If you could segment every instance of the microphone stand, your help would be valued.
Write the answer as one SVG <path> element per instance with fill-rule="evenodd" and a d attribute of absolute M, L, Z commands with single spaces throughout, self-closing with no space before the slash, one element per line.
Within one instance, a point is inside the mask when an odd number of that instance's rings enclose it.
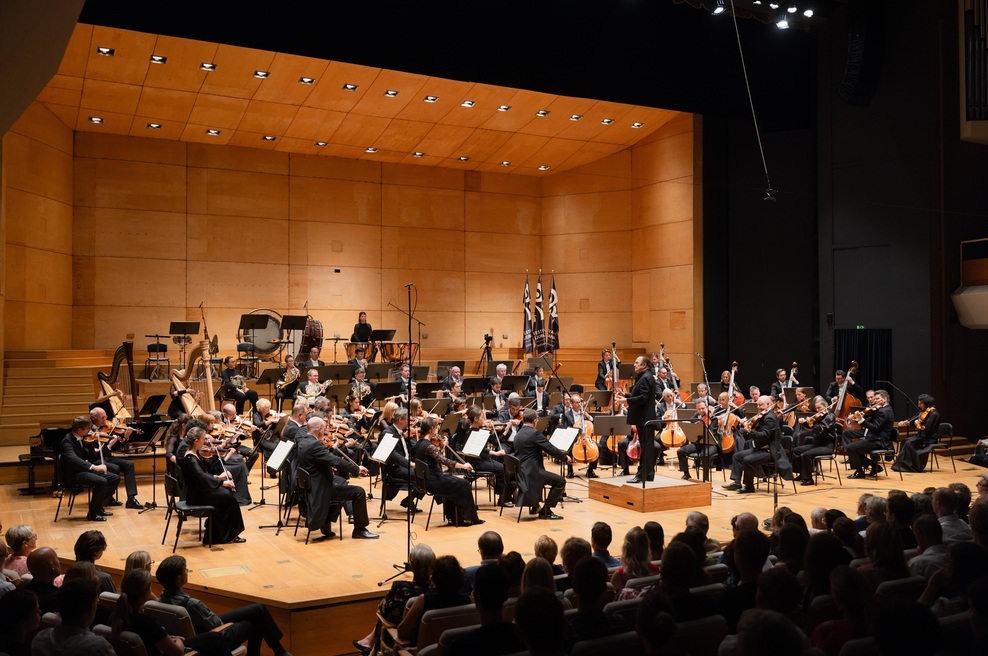
<path fill-rule="evenodd" d="M 911 397 L 902 390 L 895 385 L 891 381 L 883 380 L 876 380 L 876 383 L 885 383 L 889 385 L 896 391 L 902 394 L 906 399 L 908 404 L 915 408 L 917 412 L 921 412 L 917 405 L 912 401 Z"/>
<path fill-rule="evenodd" d="M 545 354 L 540 357 L 549 369 L 551 377 L 555 378 L 566 397 L 569 397 L 570 393 L 568 386 L 566 386 L 555 371 L 551 363 L 547 358 Z M 564 494 L 563 501 L 571 501 L 577 503 L 582 503 L 583 500 Z M 561 470 L 567 463 L 564 461 L 561 465 Z M 563 417 L 565 412 L 564 410 Z"/>

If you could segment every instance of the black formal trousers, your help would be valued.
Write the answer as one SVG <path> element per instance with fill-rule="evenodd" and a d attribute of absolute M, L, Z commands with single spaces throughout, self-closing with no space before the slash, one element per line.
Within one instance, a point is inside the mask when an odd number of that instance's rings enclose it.
<path fill-rule="evenodd" d="M 235 625 L 224 632 L 230 652 L 245 641 L 247 642 L 248 656 L 259 656 L 262 640 L 273 650 L 275 646 L 279 644 L 283 634 L 277 625 L 266 606 L 256 603 L 231 610 L 218 616 L 225 623 L 231 622 Z"/>

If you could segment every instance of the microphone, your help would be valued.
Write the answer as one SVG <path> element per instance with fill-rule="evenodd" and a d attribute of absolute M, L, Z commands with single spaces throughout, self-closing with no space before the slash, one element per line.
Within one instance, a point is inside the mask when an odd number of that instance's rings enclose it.
<path fill-rule="evenodd" d="M 199 309 L 201 309 L 203 305 L 203 301 L 201 301 L 199 307 Z"/>
<path fill-rule="evenodd" d="M 413 286 L 414 283 L 408 283 L 404 285 L 405 288 L 409 288 Z"/>

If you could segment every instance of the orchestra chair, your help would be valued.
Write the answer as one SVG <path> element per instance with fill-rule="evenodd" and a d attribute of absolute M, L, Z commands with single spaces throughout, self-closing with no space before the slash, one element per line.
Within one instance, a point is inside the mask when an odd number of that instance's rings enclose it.
<path fill-rule="evenodd" d="M 773 490 L 785 486 L 785 481 L 782 479 L 774 460 L 770 460 L 762 465 L 764 474 L 759 483 L 764 482 L 767 490 Z M 783 426 L 781 442 L 787 457 L 791 464 L 793 460 L 793 441 L 792 428 L 788 426 Z M 792 482 L 794 494 L 798 493 L 796 486 L 796 476 L 793 474 Z"/>
<path fill-rule="evenodd" d="M 246 378 L 251 379 L 257 378 L 260 359 L 257 357 L 254 343 L 249 341 L 245 341 L 237 344 L 238 366 Z"/>
<path fill-rule="evenodd" d="M 112 629 L 106 625 L 98 624 L 93 629 L 93 633 L 106 639 L 113 648 L 114 652 L 117 656 L 148 656 L 142 640 L 138 634 L 128 631 L 122 631 L 117 635 L 113 635 Z"/>
<path fill-rule="evenodd" d="M 713 583 L 689 588 L 692 595 L 710 595 L 715 601 L 718 600 L 725 590 L 725 587 L 723 583 Z"/>
<path fill-rule="evenodd" d="M 939 464 L 937 454 L 937 450 L 945 450 L 950 459 L 953 468 L 953 472 L 956 473 L 956 465 L 953 454 L 950 450 L 950 441 L 953 436 L 952 424 L 947 422 L 941 422 L 938 427 L 937 434 L 938 441 L 933 443 L 929 446 L 930 456 L 928 459 L 930 462 L 930 471 L 933 472 L 934 462 L 939 470 Z"/>
<path fill-rule="evenodd" d="M 634 578 L 627 581 L 624 587 L 633 589 L 642 590 L 647 587 L 653 586 L 659 583 L 661 575 L 657 574 L 647 576 Z"/>
<path fill-rule="evenodd" d="M 185 639 L 194 637 L 196 633 L 187 609 L 182 606 L 169 604 L 153 600 L 145 602 L 144 612 L 159 622 L 169 634 L 181 637 Z M 231 656 L 247 656 L 247 647 L 241 645 L 231 651 Z M 234 623 L 225 623 L 210 630 L 210 632 L 221 633 L 232 627 Z"/>
<path fill-rule="evenodd" d="M 890 461 L 894 461 L 896 456 L 896 447 L 898 443 L 898 430 L 893 428 L 891 434 L 890 441 L 891 443 L 889 447 L 879 447 L 868 451 L 869 455 L 878 465 L 883 473 L 888 476 L 888 472 L 886 466 L 886 458 Z M 903 480 L 902 472 L 899 470 L 900 480 Z"/>
<path fill-rule="evenodd" d="M 112 611 L 114 611 L 119 600 L 119 594 L 102 591 L 99 596 L 99 604 L 107 608 Z"/>
<path fill-rule="evenodd" d="M 518 514 L 516 523 L 519 523 L 526 505 L 524 501 L 527 491 L 527 486 L 523 486 L 520 475 L 520 464 L 517 458 L 509 454 L 506 454 L 503 461 L 506 485 L 510 476 L 514 479 L 517 485 L 517 492 L 516 505 L 518 508 Z M 546 489 L 547 485 L 543 485 L 540 495 L 540 506 L 544 506 L 546 495 Z M 503 515 L 504 506 L 499 507 L 499 516 Z"/>
<path fill-rule="evenodd" d="M 77 495 L 85 489 L 87 493 L 87 509 L 88 507 L 88 499 L 91 497 L 93 485 L 89 484 L 72 482 L 63 470 L 61 464 L 61 454 L 57 453 L 55 457 L 55 470 L 57 479 L 55 487 L 60 488 L 61 492 L 55 514 L 54 522 L 57 522 L 63 499 L 68 495 L 69 499 L 67 505 L 69 516 L 71 514 L 75 501 Z"/>
<path fill-rule="evenodd" d="M 634 631 L 576 642 L 570 652 L 571 656 L 611 656 L 615 654 L 637 654 L 644 653 L 644 643 L 640 636 Z M 689 649 L 690 654 L 696 653 Z"/>
<path fill-rule="evenodd" d="M 298 511 L 294 535 L 297 535 L 303 515 L 303 508 L 308 509 L 308 504 L 309 494 L 311 490 L 311 474 L 304 468 L 298 467 L 296 473 L 296 496 Z M 341 501 L 330 501 L 330 506 L 336 506 L 339 511 L 338 519 L 339 521 L 339 539 L 343 541 L 343 517 L 345 514 Z M 311 528 L 307 527 L 305 544 L 308 545 L 311 532 Z M 289 506 L 286 518 L 286 525 L 290 516 L 293 505 Z"/>
<path fill-rule="evenodd" d="M 158 378 L 168 378 L 170 375 L 170 361 L 167 355 L 168 348 L 166 343 L 159 342 L 155 342 L 147 344 L 147 358 L 145 362 L 145 377 L 148 381 L 152 381 Z M 165 376 L 160 376 L 160 368 L 163 363 L 166 368 Z"/>
<path fill-rule="evenodd" d="M 427 463 L 419 459 L 415 459 L 414 476 L 418 489 L 426 496 L 430 496 L 432 499 L 427 517 L 427 521 L 425 527 L 425 531 L 428 531 L 429 525 L 434 507 L 437 501 L 437 497 L 428 490 L 428 483 L 430 476 L 430 471 Z M 459 521 L 458 512 L 458 508 L 454 507 L 454 524 L 458 525 Z M 418 500 L 417 497 L 413 503 L 414 508 L 418 508 Z"/>
<path fill-rule="evenodd" d="M 927 580 L 922 576 L 912 576 L 906 578 L 883 581 L 876 587 L 874 595 L 874 602 L 876 606 L 896 598 L 906 599 L 912 601 L 917 600 L 927 587 Z"/>
<path fill-rule="evenodd" d="M 725 618 L 719 614 L 700 619 L 677 623 L 671 646 L 675 649 L 688 653 L 692 656 L 716 656 L 721 643 L 728 633 L 728 629 Z"/>
<path fill-rule="evenodd" d="M 184 459 L 179 459 L 180 466 L 175 469 L 178 478 L 165 473 L 165 492 L 167 509 L 166 514 L 166 524 L 162 539 L 164 545 L 173 513 L 177 518 L 177 526 L 173 548 L 173 554 L 176 550 L 183 524 L 188 517 L 196 517 L 199 521 L 198 539 L 201 542 L 203 528 L 202 523 L 203 518 L 211 519 L 216 507 L 209 505 L 190 505 L 184 499 L 184 488 L 181 466 Z M 206 546 L 211 548 L 212 542 L 212 522 L 210 520 Z"/>
<path fill-rule="evenodd" d="M 838 454 L 837 456 L 838 447 L 841 443 L 842 431 L 840 424 L 836 424 L 835 437 L 832 453 L 828 455 L 820 455 L 814 457 L 813 468 L 811 475 L 815 484 L 817 484 L 819 479 L 834 478 L 833 473 L 836 472 L 836 477 L 840 486 L 842 486 L 842 482 L 839 469 L 837 462 Z M 830 473 L 825 474 L 823 470 L 823 461 L 829 461 L 830 463 L 828 470 Z"/>
<path fill-rule="evenodd" d="M 410 642 L 398 638 L 397 628 L 389 630 L 388 634 L 393 640 L 394 652 L 402 656 L 410 656 L 418 653 L 425 648 L 438 643 L 441 635 L 448 629 L 478 625 L 481 622 L 474 603 L 448 608 L 430 610 L 424 613 L 421 619 L 416 643 L 413 647 Z"/>

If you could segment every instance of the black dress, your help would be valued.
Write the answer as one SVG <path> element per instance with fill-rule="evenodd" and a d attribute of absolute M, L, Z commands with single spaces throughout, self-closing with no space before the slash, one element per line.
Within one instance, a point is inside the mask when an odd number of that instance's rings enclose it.
<path fill-rule="evenodd" d="M 451 467 L 456 464 L 440 452 L 438 448 L 428 440 L 422 438 L 414 447 L 415 458 L 429 464 L 429 478 L 427 484 L 428 492 L 445 500 L 444 511 L 447 520 L 474 523 L 478 521 L 477 509 L 472 496 L 470 481 L 444 472 L 443 467 Z"/>
<path fill-rule="evenodd" d="M 209 505 L 215 508 L 212 514 L 212 539 L 214 544 L 229 543 L 245 529 L 239 505 L 232 491 L 222 486 L 222 482 L 208 473 L 199 457 L 190 451 L 179 461 L 185 481 L 186 501 L 191 505 Z M 206 521 L 206 532 L 202 539 L 206 540 L 210 529 L 210 520 Z"/>

